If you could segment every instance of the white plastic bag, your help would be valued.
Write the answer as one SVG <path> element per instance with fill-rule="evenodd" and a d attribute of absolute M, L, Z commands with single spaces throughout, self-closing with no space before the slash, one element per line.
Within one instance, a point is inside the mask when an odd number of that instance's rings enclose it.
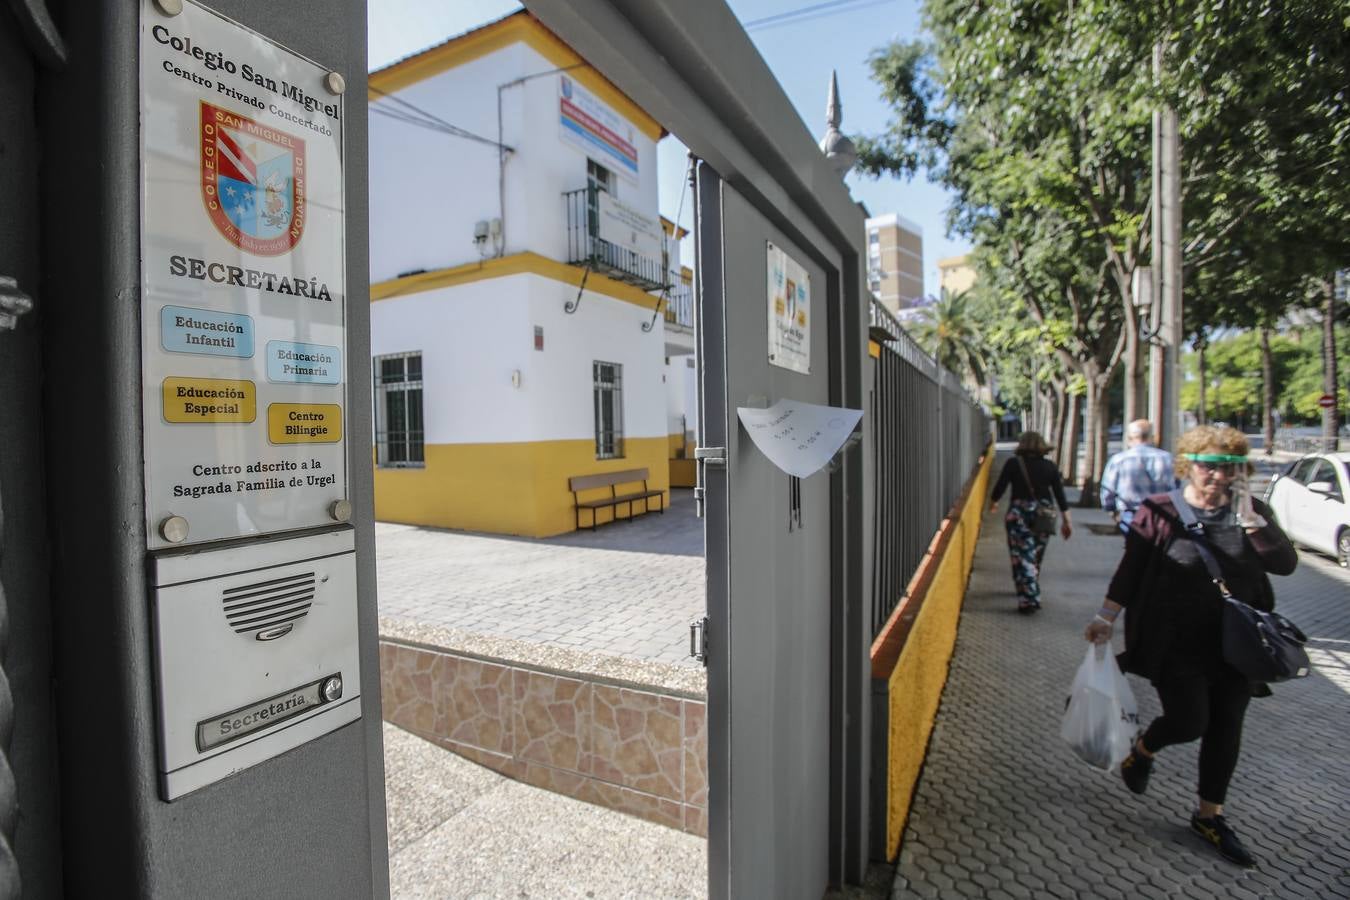
<path fill-rule="evenodd" d="M 1109 771 L 1116 769 L 1129 753 L 1139 729 L 1139 719 L 1136 701 L 1128 682 L 1118 666 L 1109 644 L 1089 644 L 1086 655 L 1075 676 L 1060 731 L 1061 737 L 1068 742 L 1078 756 L 1093 766 Z"/>

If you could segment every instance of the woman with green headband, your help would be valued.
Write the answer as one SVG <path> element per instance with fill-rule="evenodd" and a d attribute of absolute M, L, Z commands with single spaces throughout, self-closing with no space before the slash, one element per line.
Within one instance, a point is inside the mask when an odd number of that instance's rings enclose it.
<path fill-rule="evenodd" d="M 1109 642 L 1118 613 L 1126 608 L 1124 669 L 1152 681 L 1164 712 L 1147 727 L 1120 768 L 1123 781 L 1134 794 L 1145 793 L 1156 753 L 1169 746 L 1200 739 L 1198 808 L 1191 817 L 1191 829 L 1213 845 L 1225 859 L 1246 867 L 1256 862 L 1221 815 L 1238 757 L 1244 716 L 1250 697 L 1269 695 L 1269 688 L 1250 682 L 1222 659 L 1223 600 L 1194 542 L 1189 538 L 1174 498 L 1192 508 L 1202 538 L 1213 551 L 1229 589 L 1241 600 L 1261 610 L 1272 610 L 1275 598 L 1268 574 L 1289 575 L 1297 565 L 1297 554 L 1266 505 L 1246 491 L 1248 441 L 1242 433 L 1230 427 L 1201 426 L 1184 433 L 1175 449 L 1176 471 L 1184 486 L 1180 492 L 1151 496 L 1141 505 L 1126 537 L 1126 550 L 1108 589 L 1103 606 L 1084 631 L 1088 641 Z"/>

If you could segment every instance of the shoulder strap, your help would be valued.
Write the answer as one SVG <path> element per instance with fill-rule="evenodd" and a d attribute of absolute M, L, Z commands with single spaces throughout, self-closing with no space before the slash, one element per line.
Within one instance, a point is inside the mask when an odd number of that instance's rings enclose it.
<path fill-rule="evenodd" d="M 1193 509 L 1185 499 L 1181 489 L 1173 489 L 1167 494 L 1187 531 L 1193 533 L 1203 528 L 1198 521 Z"/>
<path fill-rule="evenodd" d="M 1167 493 L 1185 527 L 1184 533 L 1194 544 L 1212 579 L 1225 599 L 1229 599 L 1233 596 L 1224 579 L 1221 570 L 1192 507 L 1185 499 L 1181 489 L 1174 489 Z"/>
<path fill-rule="evenodd" d="M 1015 457 L 1019 464 L 1033 500 L 1039 500 L 1036 486 L 1030 475 L 1029 471 L 1024 458 L 1020 454 Z"/>

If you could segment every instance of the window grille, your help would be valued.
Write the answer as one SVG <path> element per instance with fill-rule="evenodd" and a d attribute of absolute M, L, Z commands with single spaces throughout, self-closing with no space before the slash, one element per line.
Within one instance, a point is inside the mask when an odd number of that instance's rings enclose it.
<path fill-rule="evenodd" d="M 377 464 L 382 467 L 420 467 L 425 465 L 424 441 L 422 358 L 420 352 L 394 354 L 376 357 L 374 362 L 375 429 L 377 448 Z"/>
<path fill-rule="evenodd" d="M 622 365 L 595 360 L 593 367 L 595 435 L 596 459 L 620 458 L 624 456 L 623 440 Z"/>

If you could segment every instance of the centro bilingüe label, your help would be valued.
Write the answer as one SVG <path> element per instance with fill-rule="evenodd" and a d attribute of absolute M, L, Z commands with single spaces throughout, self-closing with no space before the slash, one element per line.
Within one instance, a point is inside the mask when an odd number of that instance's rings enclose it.
<path fill-rule="evenodd" d="M 268 408 L 268 429 L 269 441 L 274 444 L 333 443 L 341 439 L 342 431 L 342 408 L 335 404 L 271 404 Z"/>

